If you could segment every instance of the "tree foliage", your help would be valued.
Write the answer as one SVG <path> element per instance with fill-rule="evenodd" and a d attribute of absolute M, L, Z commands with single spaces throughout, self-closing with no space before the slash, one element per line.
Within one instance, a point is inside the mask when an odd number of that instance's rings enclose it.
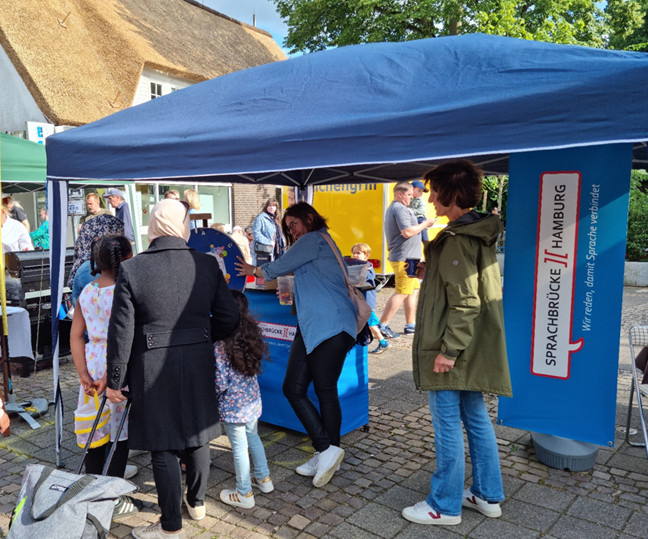
<path fill-rule="evenodd" d="M 630 261 L 648 261 L 648 173 L 644 170 L 636 170 L 632 171 L 629 202 L 627 239 L 626 246 L 626 259 Z"/>
<path fill-rule="evenodd" d="M 609 0 L 605 9 L 607 15 L 610 23 L 609 44 L 609 48 L 641 51 L 648 52 L 648 0 Z"/>
<path fill-rule="evenodd" d="M 604 39 L 609 32 L 605 15 L 594 0 L 542 0 L 534 2 L 519 0 L 473 0 L 466 2 L 455 0 L 349 0 L 342 2 L 335 0 L 274 0 L 278 12 L 287 23 L 289 29 L 285 45 L 293 52 L 311 52 L 327 48 L 369 42 L 400 41 L 477 32 L 545 41 L 601 47 L 605 45 Z M 623 4 L 627 0 L 612 0 Z M 630 0 L 644 2 L 648 0 Z"/>

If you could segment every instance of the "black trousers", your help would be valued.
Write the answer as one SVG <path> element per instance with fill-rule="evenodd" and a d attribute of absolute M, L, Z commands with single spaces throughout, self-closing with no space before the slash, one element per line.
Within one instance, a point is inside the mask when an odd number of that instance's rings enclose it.
<path fill-rule="evenodd" d="M 283 392 L 297 416 L 309 435 L 316 451 L 324 451 L 331 445 L 340 446 L 341 410 L 338 394 L 337 385 L 346 356 L 356 340 L 346 333 L 342 332 L 324 341 L 308 355 L 301 333 L 298 329 L 290 351 L 286 373 L 283 385 Z M 319 412 L 307 395 L 307 391 L 311 381 L 319 402 Z"/>
<path fill-rule="evenodd" d="M 100 447 L 88 450 L 85 461 L 85 473 L 92 474 L 101 475 L 112 443 L 108 443 Z M 108 476 L 123 478 L 129 453 L 127 440 L 123 440 L 118 442 L 109 467 L 107 473 Z"/>
<path fill-rule="evenodd" d="M 203 505 L 208 481 L 210 465 L 210 451 L 209 444 L 200 447 L 188 448 L 183 451 L 168 450 L 164 451 L 151 451 L 151 457 L 154 479 L 158 495 L 158 504 L 161 509 L 161 520 L 162 529 L 168 532 L 172 532 L 182 529 L 182 482 L 179 459 L 186 463 L 187 499 L 190 505 L 195 506 Z"/>

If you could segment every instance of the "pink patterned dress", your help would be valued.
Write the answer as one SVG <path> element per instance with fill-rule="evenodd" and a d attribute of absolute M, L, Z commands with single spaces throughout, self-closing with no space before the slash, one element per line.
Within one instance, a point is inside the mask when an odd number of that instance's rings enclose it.
<path fill-rule="evenodd" d="M 100 288 L 95 281 L 85 286 L 78 299 L 77 308 L 81 308 L 86 325 L 88 340 L 85 346 L 85 358 L 88 372 L 93 380 L 98 380 L 106 374 L 107 364 L 106 360 L 108 323 L 110 318 L 114 295 L 114 285 Z M 110 409 L 111 441 L 114 439 L 118 426 L 125 409 L 126 402 L 118 404 L 109 403 Z M 120 441 L 128 439 L 128 419 L 126 419 L 123 429 L 119 438 Z M 85 393 L 80 386 L 78 405 L 80 407 L 85 403 Z"/>

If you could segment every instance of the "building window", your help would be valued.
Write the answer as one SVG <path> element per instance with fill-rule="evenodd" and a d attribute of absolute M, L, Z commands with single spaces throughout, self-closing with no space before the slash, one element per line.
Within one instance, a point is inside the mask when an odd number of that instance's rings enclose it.
<path fill-rule="evenodd" d="M 151 95 L 151 99 L 154 99 L 162 96 L 162 85 L 157 83 L 152 82 L 150 83 Z"/>

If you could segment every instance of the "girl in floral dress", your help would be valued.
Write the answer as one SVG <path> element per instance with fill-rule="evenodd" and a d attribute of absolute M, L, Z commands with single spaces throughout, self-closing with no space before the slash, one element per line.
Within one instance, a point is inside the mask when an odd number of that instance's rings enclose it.
<path fill-rule="evenodd" d="M 87 399 L 93 399 L 95 394 L 102 395 L 106 388 L 106 340 L 113 299 L 113 291 L 121 262 L 133 256 L 130 242 L 122 235 L 106 235 L 93 241 L 91 248 L 91 271 L 94 276 L 99 273 L 99 277 L 84 287 L 78 299 L 70 332 L 70 345 L 73 359 L 81 384 L 79 392 L 78 407 L 82 406 Z M 107 475 L 117 477 L 123 477 L 128 457 L 128 425 L 126 420 L 114 453 Z M 106 444 L 89 450 L 85 462 L 85 472 L 89 474 L 101 474 L 110 444 Z M 125 404 L 109 404 L 110 412 L 111 440 L 114 440 L 119 422 L 124 412 Z M 123 516 L 137 512 L 131 499 L 124 496 L 119 499 L 113 516 Z M 85 441 L 78 437 L 79 444 L 84 445 Z M 87 331 L 87 343 L 85 336 Z"/>
<path fill-rule="evenodd" d="M 215 344 L 216 372 L 216 389 L 218 396 L 220 421 L 223 423 L 232 448 L 236 474 L 236 489 L 223 489 L 219 495 L 223 502 L 236 507 L 253 508 L 255 504 L 252 486 L 267 494 L 274 490 L 263 445 L 257 431 L 257 422 L 263 410 L 257 376 L 261 371 L 260 367 L 262 359 L 267 355 L 267 348 L 257 323 L 248 311 L 248 300 L 240 291 L 230 290 L 240 312 L 239 324 L 230 337 Z M 254 470 L 251 478 L 248 450 L 251 454 Z"/>

